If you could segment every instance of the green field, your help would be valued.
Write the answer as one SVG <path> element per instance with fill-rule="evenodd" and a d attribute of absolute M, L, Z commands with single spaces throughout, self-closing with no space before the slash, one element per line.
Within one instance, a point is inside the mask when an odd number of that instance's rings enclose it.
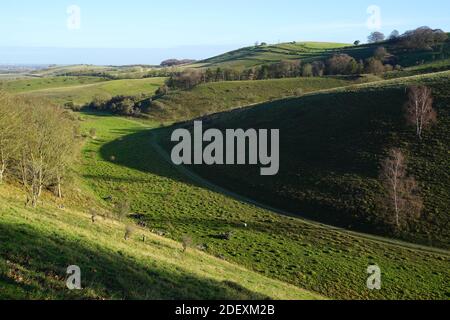
<path fill-rule="evenodd" d="M 275 45 L 258 46 L 246 47 L 204 60 L 192 65 L 194 67 L 239 67 L 246 68 L 267 63 L 271 63 L 278 62 L 282 60 L 292 60 L 296 59 L 309 60 L 314 60 L 326 58 L 338 49 L 350 46 L 349 44 L 312 42 L 300 42 L 298 43 L 286 43 Z"/>
<path fill-rule="evenodd" d="M 383 224 L 379 214 L 383 209 L 377 204 L 383 193 L 379 180 L 380 163 L 391 147 L 401 147 L 409 157 L 410 172 L 419 182 L 425 202 L 423 216 L 399 236 L 410 241 L 447 248 L 450 241 L 448 209 L 450 205 L 450 178 L 448 169 L 450 117 L 448 106 L 450 101 L 450 71 L 428 76 L 420 76 L 332 90 L 263 104 L 237 112 L 228 112 L 209 119 L 207 127 L 220 128 L 271 128 L 280 129 L 281 140 L 280 153 L 281 160 L 279 175 L 272 177 L 262 177 L 259 173 L 259 166 L 194 166 L 193 169 L 212 181 L 229 189 L 265 203 L 308 218 L 343 227 L 367 232 L 391 235 Z M 414 83 L 421 83 L 432 87 L 440 122 L 425 137 L 420 144 L 414 130 L 405 125 L 402 108 L 406 100 L 405 87 Z"/>
<path fill-rule="evenodd" d="M 64 76 L 90 76 L 94 75 L 97 77 L 106 77 L 112 79 L 139 79 L 145 77 L 152 71 L 157 69 L 153 66 L 144 65 L 128 66 L 106 66 L 84 65 L 70 65 L 66 66 L 56 66 L 43 70 L 39 70 L 32 73 L 32 74 L 45 77 Z"/>
<path fill-rule="evenodd" d="M 96 223 L 92 223 L 87 209 L 57 209 L 57 204 L 49 200 L 37 210 L 23 209 L 22 196 L 17 190 L 0 186 L 0 288 L 0 299 L 91 299 L 95 300 L 112 299 L 285 299 L 320 299 L 320 296 L 263 276 L 206 254 L 193 247 L 183 254 L 181 244 L 137 228 L 130 240 L 124 240 L 125 227 L 126 223 L 98 217 Z M 70 291 L 65 287 L 66 267 L 74 264 L 79 265 L 82 273 L 82 291 Z M 86 198 L 81 195 L 79 200 L 84 201 L 87 207 Z M 143 243 L 142 236 L 146 238 Z"/>
<path fill-rule="evenodd" d="M 103 82 L 107 79 L 96 77 L 47 77 L 45 78 L 30 78 L 13 80 L 0 82 L 0 88 L 10 93 L 25 93 L 31 91 L 59 88 L 65 88 L 73 86 L 78 86 Z"/>
<path fill-rule="evenodd" d="M 70 102 L 78 105 L 82 105 L 91 102 L 94 98 L 98 97 L 105 100 L 120 95 L 149 97 L 153 95 L 157 89 L 164 83 L 165 78 L 130 79 L 124 80 L 98 81 L 97 78 L 87 78 L 92 79 L 93 83 L 83 84 L 76 84 L 76 78 L 68 78 L 73 82 L 72 85 L 60 85 L 63 80 L 56 76 L 56 78 L 48 78 L 53 80 L 47 80 L 49 85 L 54 84 L 52 87 L 29 90 L 21 90 L 26 80 L 22 80 L 17 84 L 8 82 L 6 86 L 11 88 L 11 92 L 19 92 L 22 96 L 30 98 L 44 98 L 61 105 Z M 36 82 L 35 87 L 43 86 L 46 82 Z"/>
<path fill-rule="evenodd" d="M 410 67 L 439 60 L 448 59 L 450 56 L 450 39 L 444 43 L 438 44 L 431 50 L 423 50 L 407 51 L 394 45 L 393 43 L 387 42 L 354 46 L 349 44 L 306 42 L 276 44 L 272 45 L 246 47 L 204 60 L 192 65 L 192 67 L 220 67 L 247 68 L 264 64 L 268 64 L 278 62 L 282 60 L 301 60 L 308 63 L 319 60 L 324 60 L 335 54 L 349 54 L 357 60 L 363 60 L 372 57 L 375 51 L 379 46 L 383 46 L 387 49 L 389 53 L 396 56 L 400 65 L 404 67 Z"/>
<path fill-rule="evenodd" d="M 163 96 L 153 96 L 167 78 L 143 78 L 155 69 L 151 66 L 58 66 L 36 72 L 32 77 L 0 81 L 0 88 L 11 94 L 31 98 L 43 98 L 60 105 L 72 102 L 80 107 L 98 98 L 106 100 L 118 95 L 135 96 L 149 106 L 149 117 L 132 119 L 99 112 L 68 113 L 82 126 L 76 139 L 82 139 L 84 145 L 70 168 L 69 184 L 63 186 L 64 200 L 58 200 L 45 191 L 37 209 L 24 208 L 24 195 L 15 180 L 0 186 L 0 299 L 387 299 L 450 299 L 449 281 L 450 243 L 449 215 L 450 201 L 449 151 L 450 109 L 449 40 L 428 51 L 404 51 L 383 43 L 405 69 L 380 76 L 368 75 L 206 83 L 189 90 L 173 90 Z M 260 177 L 260 166 L 174 166 L 170 159 L 170 135 L 177 126 L 190 127 L 192 119 L 203 117 L 204 127 L 280 129 L 280 173 L 272 177 Z M 383 192 L 379 179 L 380 162 L 392 146 L 402 148 L 409 161 L 409 172 L 419 182 L 425 207 L 422 217 L 399 234 L 393 234 L 380 219 L 379 200 Z M 347 53 L 359 60 L 371 57 L 380 44 L 355 46 L 335 43 L 302 42 L 242 48 L 186 67 L 233 67 L 239 69 L 285 60 L 300 59 L 304 62 L 322 60 L 336 53 Z M 402 112 L 408 85 L 421 83 L 432 88 L 439 120 L 419 144 L 412 128 L 406 126 Z M 68 291 L 65 286 L 66 267 L 73 264 L 81 266 L 84 291 Z M 382 290 L 368 290 L 367 285 L 367 266 L 377 264 L 382 270 Z M 114 204 L 125 201 L 130 203 L 130 214 L 122 222 L 114 218 Z M 193 240 L 190 248 L 183 253 L 181 241 L 187 237 Z M 129 240 L 124 239 L 126 227 L 132 225 L 134 232 Z M 94 224 L 91 220 L 91 209 L 99 214 Z"/>
<path fill-rule="evenodd" d="M 275 79 L 256 81 L 240 81 L 209 83 L 200 85 L 190 90 L 173 91 L 157 100 L 160 105 L 154 108 L 150 108 L 150 114 L 154 119 L 173 120 L 177 121 L 191 119 L 208 114 L 219 112 L 246 106 L 260 102 L 288 97 L 296 96 L 315 91 L 347 86 L 359 83 L 380 80 L 373 76 L 363 76 L 359 77 L 337 77 L 303 78 Z"/>

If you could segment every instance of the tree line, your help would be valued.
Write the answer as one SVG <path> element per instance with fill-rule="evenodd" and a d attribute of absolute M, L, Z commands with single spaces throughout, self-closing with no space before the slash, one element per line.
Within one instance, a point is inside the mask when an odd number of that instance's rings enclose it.
<path fill-rule="evenodd" d="M 53 106 L 42 100 L 26 100 L 22 98 L 14 97 L 0 92 L 0 184 L 7 178 L 20 183 L 26 194 L 26 205 L 36 207 L 40 196 L 44 190 L 50 190 L 59 198 L 63 197 L 62 187 L 68 178 L 69 167 L 73 160 L 77 143 L 75 135 L 77 131 L 73 120 L 69 115 L 69 111 Z"/>
<path fill-rule="evenodd" d="M 370 34 L 368 38 L 368 43 L 377 43 L 387 41 L 396 46 L 401 48 L 415 50 L 421 50 L 419 49 L 430 50 L 435 46 L 446 41 L 448 39 L 448 35 L 444 31 L 440 29 L 432 29 L 426 26 L 424 26 L 416 29 L 407 31 L 403 34 L 396 30 L 392 31 L 388 38 L 382 33 L 377 31 Z M 355 45 L 359 45 L 360 41 L 355 41 Z"/>
<path fill-rule="evenodd" d="M 173 74 L 168 80 L 160 92 L 163 93 L 169 89 L 190 89 L 202 83 L 226 81 L 259 80 L 301 77 L 318 77 L 326 75 L 355 75 L 365 73 L 369 73 L 378 74 L 400 68 L 400 66 L 388 64 L 385 60 L 389 54 L 383 46 L 374 50 L 374 56 L 365 60 L 358 60 L 347 54 L 336 54 L 324 61 L 316 61 L 309 63 L 304 63 L 300 60 L 284 60 L 280 62 L 269 64 L 265 64 L 243 70 L 230 68 L 207 68 L 206 70 L 194 69 L 189 69 Z"/>

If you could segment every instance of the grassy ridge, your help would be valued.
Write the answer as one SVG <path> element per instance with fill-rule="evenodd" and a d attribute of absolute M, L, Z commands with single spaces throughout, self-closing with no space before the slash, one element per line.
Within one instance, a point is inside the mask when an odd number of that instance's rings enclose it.
<path fill-rule="evenodd" d="M 22 93 L 23 96 L 32 98 L 36 97 L 49 99 L 49 100 L 59 104 L 70 102 L 80 105 L 90 102 L 96 97 L 104 99 L 109 99 L 114 96 L 123 95 L 141 95 L 145 98 L 153 95 L 157 89 L 164 83 L 165 78 L 153 78 L 129 80 L 95 81 L 89 84 L 76 84 L 76 78 L 68 78 L 73 79 L 72 85 L 46 88 L 26 91 Z M 45 80 L 52 81 L 56 83 L 62 83 L 58 76 L 57 78 L 48 78 L 56 80 Z M 10 87 L 14 88 L 15 84 L 11 82 Z M 16 87 L 20 88 L 21 83 Z"/>
<path fill-rule="evenodd" d="M 431 50 L 420 50 L 410 51 L 399 48 L 394 43 L 387 42 L 354 46 L 348 44 L 308 42 L 288 43 L 255 47 L 255 46 L 243 48 L 210 58 L 193 65 L 193 67 L 226 67 L 247 68 L 263 64 L 278 62 L 282 60 L 296 60 L 300 59 L 305 62 L 312 62 L 318 60 L 324 60 L 333 55 L 342 53 L 351 55 L 358 60 L 363 60 L 373 56 L 376 49 L 380 46 L 384 46 L 392 54 L 396 56 L 400 65 L 404 67 L 409 67 L 424 63 L 428 63 L 444 59 L 450 58 L 450 39 L 444 43 L 438 44 Z"/>
<path fill-rule="evenodd" d="M 195 243 L 204 245 L 207 252 L 251 269 L 269 277 L 284 281 L 331 298 L 387 298 L 419 298 L 445 298 L 447 294 L 444 279 L 448 278 L 448 256 L 435 253 L 426 253 L 419 250 L 407 249 L 363 239 L 334 230 L 307 223 L 301 220 L 283 216 L 245 204 L 208 190 L 182 175 L 158 155 L 151 143 L 153 132 L 127 119 L 87 115 L 83 125 L 86 130 L 94 126 L 97 130 L 98 140 L 90 142 L 85 151 L 85 162 L 80 170 L 89 187 L 101 198 L 112 195 L 114 199 L 127 199 L 131 201 L 132 209 L 137 220 L 146 222 L 148 228 L 169 232 L 171 238 L 178 239 L 187 234 L 193 238 Z M 378 263 L 383 269 L 384 289 L 380 292 L 368 291 L 366 287 L 366 267 L 372 263 Z M 235 234 L 229 241 L 219 239 L 218 234 L 231 231 Z M 244 222 L 248 224 L 247 228 L 243 227 Z"/>
<path fill-rule="evenodd" d="M 187 253 L 182 253 L 181 244 L 165 238 L 159 237 L 143 229 L 138 229 L 128 241 L 124 240 L 125 223 L 98 217 L 95 225 L 91 222 L 90 215 L 80 210 L 66 208 L 61 211 L 51 200 L 35 211 L 23 208 L 20 194 L 13 189 L 0 186 L 0 299 L 256 299 L 317 299 L 319 296 L 278 281 L 273 280 L 208 255 L 194 249 L 189 249 Z M 70 291 L 65 287 L 66 267 L 74 264 L 81 267 L 83 291 Z M 144 234 L 146 238 L 145 244 L 141 239 Z"/>
<path fill-rule="evenodd" d="M 25 93 L 31 91 L 47 89 L 58 88 L 63 88 L 67 87 L 84 85 L 89 84 L 93 84 L 106 81 L 102 78 L 96 77 L 49 77 L 47 78 L 32 78 L 22 79 L 7 81 L 0 82 L 0 88 L 8 92 L 13 94 L 20 93 Z"/>
<path fill-rule="evenodd" d="M 275 45 L 258 46 L 246 47 L 198 62 L 199 63 L 193 65 L 193 67 L 237 67 L 246 68 L 268 63 L 278 62 L 282 60 L 292 60 L 296 59 L 309 60 L 315 60 L 328 57 L 335 49 L 347 47 L 350 44 L 311 42 L 300 42 L 298 43 L 286 43 Z"/>
<path fill-rule="evenodd" d="M 314 91 L 340 87 L 376 79 L 373 77 L 363 76 L 365 77 L 338 77 L 304 78 L 278 79 L 255 81 L 244 81 L 222 82 L 203 84 L 196 87 L 191 90 L 175 91 L 157 100 L 163 106 L 156 108 L 151 108 L 150 113 L 154 118 L 170 120 L 188 120 L 201 116 L 244 106 L 260 102 L 277 99 L 289 96 L 295 96 Z"/>
<path fill-rule="evenodd" d="M 447 248 L 450 241 L 448 209 L 450 205 L 450 178 L 448 170 L 449 158 L 448 152 L 450 125 L 449 119 L 450 87 L 450 71 L 439 74 L 415 77 L 371 84 L 364 84 L 359 87 L 349 88 L 267 103 L 248 109 L 216 115 L 207 124 L 215 128 L 280 128 L 281 142 L 281 154 L 280 173 L 273 177 L 260 177 L 258 166 L 194 166 L 195 171 L 218 184 L 267 204 L 294 212 L 313 219 L 340 226 L 378 233 L 387 233 L 378 217 L 383 211 L 378 204 L 383 192 L 378 179 L 380 164 L 390 147 L 401 147 L 409 157 L 410 173 L 419 181 L 426 206 L 422 217 L 400 236 L 408 240 Z M 418 143 L 414 130 L 406 126 L 402 113 L 402 108 L 406 100 L 405 87 L 413 83 L 423 83 L 432 87 L 435 100 L 435 107 L 439 114 L 439 123 L 426 136 L 422 143 Z"/>

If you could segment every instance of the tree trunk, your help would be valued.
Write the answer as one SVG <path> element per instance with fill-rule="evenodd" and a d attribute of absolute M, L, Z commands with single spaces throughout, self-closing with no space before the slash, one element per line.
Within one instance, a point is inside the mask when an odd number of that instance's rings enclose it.
<path fill-rule="evenodd" d="M 4 183 L 3 182 L 4 173 L 6 168 L 6 167 L 5 163 L 2 163 L 0 167 L 0 184 Z"/>
<path fill-rule="evenodd" d="M 57 181 L 57 192 L 58 194 L 57 193 L 58 198 L 62 198 L 61 180 L 61 178 L 58 174 Z"/>

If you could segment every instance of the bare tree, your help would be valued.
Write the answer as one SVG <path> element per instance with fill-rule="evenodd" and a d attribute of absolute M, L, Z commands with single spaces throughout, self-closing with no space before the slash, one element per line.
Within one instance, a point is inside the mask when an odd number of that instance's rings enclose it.
<path fill-rule="evenodd" d="M 381 74 L 385 71 L 385 67 L 381 61 L 375 58 L 370 58 L 365 61 L 365 71 L 368 73 L 374 74 L 376 75 Z"/>
<path fill-rule="evenodd" d="M 411 219 L 416 219 L 420 216 L 423 206 L 422 200 L 419 195 L 419 189 L 417 183 L 413 177 L 407 177 L 407 166 L 405 157 L 400 149 L 391 149 L 389 155 L 382 163 L 381 179 L 385 188 L 387 191 L 387 196 L 384 201 L 385 207 L 388 207 L 388 212 L 393 213 L 393 217 L 390 213 L 387 217 L 387 222 L 395 226 L 398 231 Z"/>
<path fill-rule="evenodd" d="M 423 132 L 423 131 L 429 127 L 437 121 L 437 114 L 433 107 L 433 103 L 432 90 L 425 86 L 411 86 L 408 90 L 408 101 L 405 106 L 406 116 L 408 124 L 416 126 L 416 133 L 421 141 Z"/>
<path fill-rule="evenodd" d="M 115 211 L 116 215 L 119 220 L 122 220 L 127 217 L 130 212 L 130 204 L 128 200 L 121 200 L 115 204 Z"/>
<path fill-rule="evenodd" d="M 383 61 L 388 55 L 388 53 L 385 47 L 378 47 L 374 52 L 374 57 L 379 60 Z"/>
<path fill-rule="evenodd" d="M 59 195 L 61 195 L 61 182 L 63 170 L 67 167 L 68 162 L 74 142 L 73 135 L 73 127 L 71 122 L 66 116 L 63 109 L 54 107 L 43 101 L 35 100 L 31 102 L 28 102 L 23 106 L 24 114 L 27 124 L 21 128 L 21 138 L 22 144 L 20 148 L 19 164 L 18 165 L 20 174 L 24 188 L 27 194 L 27 205 L 37 206 L 38 199 L 41 195 L 43 188 L 48 188 L 55 185 L 55 180 L 58 185 Z"/>
<path fill-rule="evenodd" d="M 0 92 L 0 184 L 2 183 L 6 171 L 17 151 L 19 146 L 19 135 L 20 131 L 19 127 L 20 119 L 20 112 L 19 114 L 20 107 L 16 104 L 14 99 Z"/>

